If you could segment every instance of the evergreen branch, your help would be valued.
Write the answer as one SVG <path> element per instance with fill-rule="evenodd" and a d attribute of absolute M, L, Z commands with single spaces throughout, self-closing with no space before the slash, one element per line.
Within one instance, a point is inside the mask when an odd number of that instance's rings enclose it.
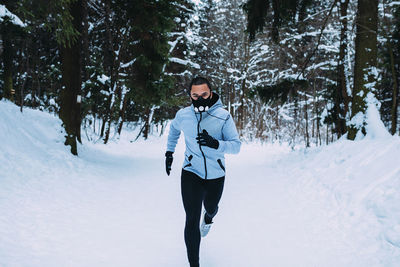
<path fill-rule="evenodd" d="M 302 67 L 301 72 L 298 74 L 297 79 L 299 79 L 301 75 L 302 76 L 304 77 L 304 72 L 311 59 L 315 54 L 318 49 L 321 42 L 323 31 L 325 30 L 327 23 L 327 22 L 331 15 L 334 8 L 338 1 L 339 0 L 334 0 L 332 5 L 326 17 L 325 18 L 322 28 L 321 28 L 317 43 L 311 54 L 308 55 L 305 62 Z"/>

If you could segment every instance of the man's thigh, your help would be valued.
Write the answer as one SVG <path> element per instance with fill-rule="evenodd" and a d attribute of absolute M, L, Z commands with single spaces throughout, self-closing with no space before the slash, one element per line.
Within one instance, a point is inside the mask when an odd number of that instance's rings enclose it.
<path fill-rule="evenodd" d="M 192 216 L 197 214 L 201 212 L 201 207 L 204 196 L 204 186 L 201 179 L 195 174 L 186 170 L 182 169 L 181 180 L 181 191 L 184 208 L 187 215 Z"/>

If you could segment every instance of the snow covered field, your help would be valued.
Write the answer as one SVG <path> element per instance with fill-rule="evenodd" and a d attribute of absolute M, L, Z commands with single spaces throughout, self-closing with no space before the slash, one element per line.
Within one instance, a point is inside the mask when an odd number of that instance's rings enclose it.
<path fill-rule="evenodd" d="M 38 111 L 25 109 L 23 114 L 12 104 L 0 100 L 0 266 L 107 266 L 174 267 L 187 266 L 186 253 L 183 239 L 184 213 L 180 193 L 180 172 L 183 160 L 184 143 L 181 136 L 175 155 L 171 175 L 165 175 L 164 156 L 167 136 L 157 137 L 153 136 L 147 141 L 130 142 L 136 134 L 124 131 L 120 141 L 104 145 L 85 142 L 79 149 L 79 157 L 72 156 L 64 145 L 60 120 L 52 115 Z M 328 146 L 292 151 L 285 145 L 243 144 L 240 155 L 227 155 L 227 177 L 218 215 L 208 236 L 202 240 L 200 255 L 202 267 L 333 266 L 400 266 L 400 138 L 384 135 L 381 124 L 375 123 L 373 132 L 377 134 L 355 142 L 340 140 Z"/>

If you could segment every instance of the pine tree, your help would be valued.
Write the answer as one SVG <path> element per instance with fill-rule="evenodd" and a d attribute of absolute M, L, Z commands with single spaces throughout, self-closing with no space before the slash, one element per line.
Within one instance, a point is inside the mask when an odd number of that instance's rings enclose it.
<path fill-rule="evenodd" d="M 168 34 L 174 27 L 174 18 L 178 13 L 171 1 L 159 1 L 135 1 L 126 3 L 126 9 L 128 13 L 129 22 L 132 23 L 132 35 L 134 43 L 130 48 L 131 53 L 136 62 L 131 67 L 132 72 L 129 78 L 129 86 L 131 89 L 132 100 L 135 104 L 136 113 L 142 118 L 142 123 L 141 132 L 145 139 L 148 137 L 155 110 L 159 109 L 165 91 L 169 91 L 175 81 L 163 73 L 163 69 L 168 60 L 169 51 Z"/>
<path fill-rule="evenodd" d="M 86 0 L 74 0 L 66 4 L 65 8 L 71 12 L 72 24 L 78 34 L 79 35 L 71 40 L 64 41 L 60 46 L 60 55 L 62 66 L 62 76 L 64 88 L 61 92 L 60 110 L 59 114 L 66 132 L 66 138 L 65 145 L 69 145 L 71 148 L 71 153 L 77 156 L 77 141 L 81 143 L 81 115 L 80 111 L 81 101 L 81 87 L 82 81 L 81 77 L 82 65 L 82 15 L 82 1 Z"/>

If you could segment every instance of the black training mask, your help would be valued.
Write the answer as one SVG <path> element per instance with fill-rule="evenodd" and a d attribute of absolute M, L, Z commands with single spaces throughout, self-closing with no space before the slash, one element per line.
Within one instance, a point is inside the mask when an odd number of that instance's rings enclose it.
<path fill-rule="evenodd" d="M 202 112 L 206 111 L 210 108 L 211 102 L 211 94 L 205 99 L 200 96 L 197 100 L 196 100 L 191 97 L 192 102 L 194 107 L 194 110 L 197 112 Z"/>

